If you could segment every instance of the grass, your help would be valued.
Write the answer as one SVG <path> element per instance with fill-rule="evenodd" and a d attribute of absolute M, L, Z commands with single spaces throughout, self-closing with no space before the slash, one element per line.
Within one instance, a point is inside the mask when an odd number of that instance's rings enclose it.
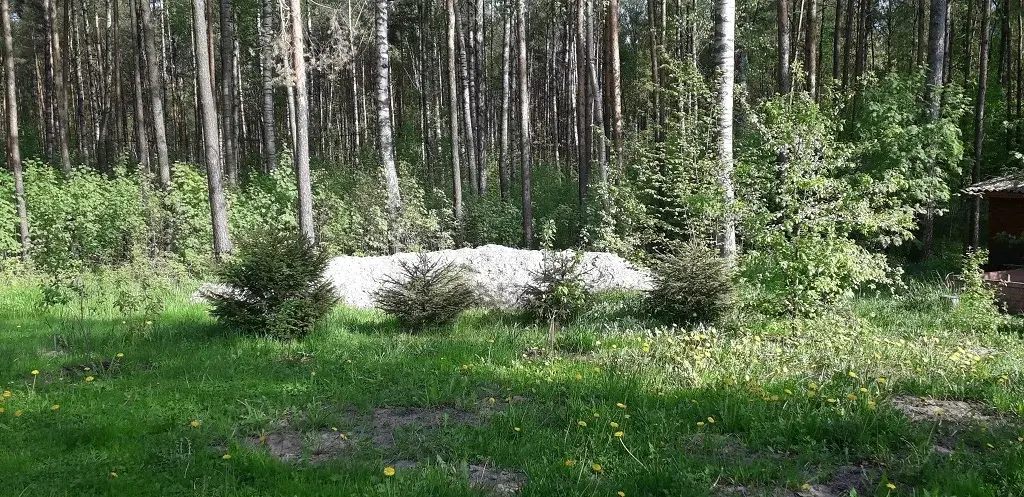
<path fill-rule="evenodd" d="M 162 313 L 149 317 L 115 311 L 112 297 L 95 296 L 75 311 L 58 314 L 38 310 L 39 290 L 23 283 L 0 288 L 0 380 L 11 395 L 0 403 L 0 495 L 481 495 L 465 481 L 468 464 L 483 463 L 528 474 L 522 495 L 730 495 L 768 495 L 774 492 L 824 492 L 844 470 L 855 467 L 872 475 L 859 483 L 861 495 L 1022 495 L 1024 484 L 1024 342 L 1012 324 L 997 331 L 974 329 L 979 321 L 926 295 L 915 299 L 861 298 L 852 310 L 814 321 L 747 321 L 723 331 L 658 328 L 622 316 L 614 302 L 587 316 L 586 323 L 564 330 L 563 351 L 543 351 L 546 331 L 501 313 L 476 311 L 464 315 L 451 330 L 408 335 L 378 313 L 339 308 L 306 340 L 282 343 L 221 333 L 200 304 L 189 303 L 184 289 L 165 293 Z M 335 429 L 352 437 L 351 449 L 320 463 L 282 462 L 244 440 L 280 429 L 282 419 L 300 432 L 314 434 Z M 399 429 L 392 447 L 375 445 L 368 435 L 367 416 L 381 406 L 449 407 L 475 413 L 483 409 L 495 412 L 472 423 L 449 422 L 437 429 Z M 1000 418 L 988 423 L 911 421 L 891 403 L 901 395 L 968 400 Z M 387 477 L 383 469 L 405 460 L 419 463 Z M 936 452 L 938 444 L 953 451 L 947 455 Z"/>

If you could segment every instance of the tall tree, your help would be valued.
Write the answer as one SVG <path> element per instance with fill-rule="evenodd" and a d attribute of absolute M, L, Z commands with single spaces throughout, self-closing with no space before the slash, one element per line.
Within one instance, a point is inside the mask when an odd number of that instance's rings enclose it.
<path fill-rule="evenodd" d="M 14 176 L 14 195 L 17 211 L 19 240 L 21 244 L 21 256 L 23 260 L 27 260 L 29 256 L 30 244 L 30 237 L 25 197 L 22 166 L 20 153 L 19 126 L 17 99 L 16 75 L 14 61 L 14 49 L 11 22 L 11 13 L 8 0 L 0 0 L 0 16 L 2 20 L 4 50 L 3 59 L 5 78 L 5 93 L 7 125 L 7 137 L 6 148 L 8 165 Z"/>
<path fill-rule="evenodd" d="M 234 53 L 235 36 L 234 19 L 234 9 L 231 0 L 219 0 L 221 26 L 220 40 L 221 81 L 219 87 L 221 95 L 221 137 L 223 145 L 224 168 L 227 185 L 236 186 L 238 181 L 237 162 L 237 153 L 235 122 L 236 117 L 234 72 L 235 68 Z"/>
<path fill-rule="evenodd" d="M 612 125 L 617 164 L 620 170 L 624 162 L 624 147 L 622 101 L 621 66 L 619 40 L 619 0 L 609 0 L 608 15 L 609 46 L 611 62 L 611 70 Z"/>
<path fill-rule="evenodd" d="M 843 13 L 843 4 L 844 0 L 835 0 L 835 10 L 832 52 L 832 79 L 833 83 L 839 80 L 840 76 L 841 62 L 841 36 Z"/>
<path fill-rule="evenodd" d="M 527 248 L 531 248 L 534 243 L 533 222 L 532 187 L 532 145 L 530 107 L 530 97 L 526 32 L 526 21 L 524 0 L 516 0 L 516 17 L 518 37 L 518 73 L 520 110 L 520 138 L 521 152 L 523 220 L 524 241 Z"/>
<path fill-rule="evenodd" d="M 972 184 L 981 181 L 981 172 L 985 131 L 985 116 L 988 81 L 988 67 L 990 36 L 990 15 L 991 5 L 988 0 L 982 0 L 981 5 L 979 67 L 977 75 L 978 88 L 975 102 L 972 168 L 971 172 Z M 975 248 L 980 247 L 980 224 L 981 198 L 976 196 L 971 199 L 970 210 L 970 247 Z"/>
<path fill-rule="evenodd" d="M 818 97 L 818 49 L 819 45 L 818 6 L 817 0 L 806 0 L 807 16 L 805 36 L 805 68 L 807 87 L 808 92 L 816 101 Z"/>
<path fill-rule="evenodd" d="M 463 212 L 462 187 L 460 157 L 459 130 L 459 115 L 458 108 L 459 96 L 457 78 L 456 32 L 457 32 L 455 0 L 446 0 L 446 6 L 448 22 L 447 42 L 448 48 L 448 71 L 450 143 L 453 174 L 453 206 L 454 216 L 457 222 L 461 223 Z"/>
<path fill-rule="evenodd" d="M 791 50 L 790 31 L 790 13 L 789 0 L 778 0 L 777 5 L 777 70 L 778 86 L 780 94 L 789 94 L 791 90 L 791 84 L 792 80 L 790 70 L 790 60 L 789 55 Z"/>
<path fill-rule="evenodd" d="M 204 144 L 204 158 L 206 163 L 209 199 L 213 231 L 213 255 L 218 258 L 232 251 L 227 222 L 227 207 L 222 182 L 220 143 L 218 136 L 218 124 L 217 111 L 212 84 L 212 73 L 210 59 L 210 42 L 207 17 L 206 0 L 193 0 L 193 31 L 195 42 L 196 76 Z M 142 0 L 144 4 L 150 0 Z"/>
<path fill-rule="evenodd" d="M 724 213 L 722 236 L 722 255 L 731 261 L 735 260 L 737 248 L 735 218 L 733 211 L 735 196 L 732 176 L 734 164 L 733 157 L 733 102 L 735 71 L 735 0 L 716 0 L 715 39 L 715 50 L 717 89 L 717 138 L 719 182 L 723 190 Z"/>
<path fill-rule="evenodd" d="M 141 166 L 146 173 L 152 173 L 148 133 L 146 123 L 146 112 L 144 96 L 143 78 L 142 73 L 146 70 L 145 63 L 144 43 L 139 21 L 139 5 L 132 5 L 132 20 L 134 28 L 135 42 L 135 52 L 134 91 L 135 101 L 134 128 L 136 143 L 136 155 Z"/>
<path fill-rule="evenodd" d="M 275 108 L 273 74 L 274 69 L 273 24 L 274 9 L 271 0 L 261 0 L 260 31 L 261 77 L 262 99 L 263 148 L 264 170 L 269 173 L 276 168 L 277 162 Z"/>
<path fill-rule="evenodd" d="M 510 162 L 509 119 L 511 100 L 511 86 L 510 69 L 511 43 L 512 35 L 511 28 L 512 12 L 507 12 L 504 18 L 503 28 L 502 77 L 502 103 L 500 121 L 500 141 L 498 165 L 499 169 L 499 188 L 501 199 L 508 202 L 510 193 Z"/>
<path fill-rule="evenodd" d="M 944 79 L 945 45 L 945 36 L 948 10 L 945 0 L 931 0 L 931 6 L 928 42 L 928 65 L 927 69 L 925 102 L 927 107 L 927 113 L 926 117 L 930 122 L 940 119 L 942 102 L 942 90 Z M 925 256 L 930 257 L 932 253 L 933 244 L 935 205 L 926 205 L 922 228 L 922 243 Z"/>
<path fill-rule="evenodd" d="M 48 72 L 52 83 L 50 87 L 52 99 L 53 129 L 57 143 L 62 168 L 66 173 L 71 171 L 71 163 L 68 142 L 68 111 L 66 99 L 67 86 L 64 78 L 60 36 L 57 26 L 57 20 L 55 0 L 43 0 L 42 4 L 44 19 L 46 26 Z"/>
<path fill-rule="evenodd" d="M 316 239 L 313 218 L 313 202 L 310 173 L 309 140 L 309 99 L 307 87 L 304 28 L 301 0 L 290 0 L 292 36 L 292 56 L 295 75 L 296 121 L 295 164 L 298 192 L 298 218 L 300 230 L 312 243 Z"/>
<path fill-rule="evenodd" d="M 593 0 L 586 0 L 587 18 L 586 34 L 587 42 L 587 72 L 589 88 L 589 96 L 591 97 L 592 119 L 588 124 L 592 135 L 597 134 L 594 138 L 598 154 L 598 170 L 600 181 L 605 184 L 608 179 L 607 142 L 607 134 L 604 130 L 603 101 L 601 88 L 599 84 L 599 77 L 597 65 L 597 47 L 595 37 Z"/>
<path fill-rule="evenodd" d="M 163 99 L 164 86 L 162 74 L 156 48 L 152 8 L 149 0 L 139 0 L 140 8 L 147 70 L 149 85 L 154 135 L 160 184 L 166 189 L 170 183 L 170 167 Z M 203 22 L 204 32 L 204 40 L 208 38 L 206 30 L 206 21 L 204 16 Z M 205 13 L 205 0 L 196 0 L 203 5 L 203 12 Z M 226 252 L 230 252 L 230 242 L 227 243 Z M 203 51 L 209 52 L 208 43 Z M 209 53 L 205 58 L 209 65 Z M 226 227 L 224 236 L 227 240 Z M 220 174 L 218 161 L 218 175 Z"/>
<path fill-rule="evenodd" d="M 389 0 L 376 0 L 376 38 L 375 42 L 378 58 L 378 68 L 376 94 L 378 107 L 377 112 L 378 138 L 379 152 L 383 170 L 387 196 L 387 210 L 389 215 L 392 250 L 397 250 L 399 241 L 397 235 L 402 204 L 396 166 L 390 109 L 391 103 L 390 82 L 390 65 L 388 32 L 389 20 Z"/>

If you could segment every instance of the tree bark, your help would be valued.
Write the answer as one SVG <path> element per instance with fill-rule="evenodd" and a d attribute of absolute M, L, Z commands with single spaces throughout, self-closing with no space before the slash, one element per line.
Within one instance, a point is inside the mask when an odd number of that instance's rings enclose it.
<path fill-rule="evenodd" d="M 50 66 L 51 88 L 53 100 L 53 128 L 59 151 L 61 167 L 66 173 L 70 173 L 72 169 L 68 143 L 68 112 L 66 98 L 66 83 L 63 72 L 63 61 L 61 55 L 60 35 L 57 31 L 55 0 L 43 0 L 44 20 L 46 25 Z"/>
<path fill-rule="evenodd" d="M 596 133 L 595 139 L 598 155 L 598 170 L 599 178 L 602 184 L 606 183 L 608 179 L 607 142 L 607 134 L 604 130 L 604 124 L 602 92 L 598 82 L 597 53 L 597 46 L 595 37 L 593 0 L 585 0 L 587 9 L 587 22 L 586 31 L 588 48 L 587 53 L 588 57 L 587 66 L 588 82 L 590 91 L 592 114 L 592 119 L 589 123 L 592 137 Z"/>
<path fill-rule="evenodd" d="M 264 170 L 269 173 L 276 169 L 277 163 L 276 130 L 273 73 L 274 69 L 273 38 L 273 6 L 270 0 L 261 0 L 261 11 L 260 20 L 261 24 L 260 35 L 261 65 L 263 141 Z"/>
<path fill-rule="evenodd" d="M 156 50 L 155 37 L 150 0 L 138 0 L 141 7 L 141 17 L 147 69 L 149 84 L 155 143 L 156 147 L 160 184 L 165 189 L 170 185 L 170 167 L 163 99 L 164 85 Z M 205 17 L 202 22 L 204 27 L 203 40 L 207 39 Z M 195 0 L 203 5 L 203 15 L 205 16 L 205 0 Z M 230 241 L 227 241 L 226 252 L 231 252 Z M 223 239 L 227 240 L 226 226 Z M 207 53 L 206 60 L 209 65 L 209 57 Z M 203 52 L 209 51 L 204 45 Z M 218 159 L 218 175 L 220 174 Z"/>
<path fill-rule="evenodd" d="M 520 133 L 522 181 L 523 225 L 525 247 L 530 248 L 534 245 L 533 222 L 532 189 L 532 157 L 529 79 L 527 61 L 526 21 L 524 0 L 516 0 L 516 16 L 518 35 L 518 75 L 521 111 L 520 116 Z"/>
<path fill-rule="evenodd" d="M 841 38 L 840 38 L 842 26 L 843 6 L 843 0 L 836 0 L 835 5 L 835 13 L 832 51 L 832 79 L 833 83 L 839 80 L 841 67 Z"/>
<path fill-rule="evenodd" d="M 791 77 L 790 60 L 789 55 L 791 50 L 790 29 L 790 11 L 789 0 L 778 0 L 777 5 L 777 28 L 778 54 L 777 73 L 779 93 L 784 95 L 791 93 Z"/>
<path fill-rule="evenodd" d="M 152 174 L 152 169 L 148 134 L 145 116 L 146 116 L 143 81 L 143 72 L 145 68 L 145 59 L 143 35 L 139 23 L 139 5 L 132 5 L 132 23 L 134 27 L 135 43 L 135 61 L 134 82 L 135 108 L 134 129 L 139 163 L 147 174 Z"/>
<path fill-rule="evenodd" d="M 611 61 L 612 114 L 612 125 L 617 165 L 621 172 L 624 164 L 624 147 L 621 78 L 621 65 L 619 41 L 619 0 L 609 0 L 608 15 L 609 45 Z"/>
<path fill-rule="evenodd" d="M 20 152 L 19 125 L 16 78 L 13 50 L 13 40 L 11 22 L 11 13 L 8 0 L 0 0 L 0 16 L 2 20 L 4 50 L 3 55 L 4 70 L 6 78 L 5 85 L 7 129 L 7 137 L 6 148 L 8 165 L 13 173 L 14 185 L 14 191 L 18 220 L 18 230 L 22 260 L 27 261 L 29 257 L 30 245 L 30 237 L 25 197 L 22 165 Z"/>
<path fill-rule="evenodd" d="M 316 240 L 313 218 L 313 200 L 311 188 L 309 146 L 309 104 L 305 56 L 305 45 L 302 6 L 302 0 L 289 0 L 292 18 L 292 56 L 295 75 L 296 121 L 295 168 L 298 191 L 298 218 L 300 231 L 311 243 Z"/>
<path fill-rule="evenodd" d="M 484 35 L 484 11 L 485 5 L 484 0 L 475 0 L 475 29 L 473 33 L 475 50 L 475 87 L 476 117 L 475 121 L 477 128 L 477 189 L 480 195 L 486 194 L 487 184 L 487 142 L 489 130 L 486 103 L 486 83 Z"/>
<path fill-rule="evenodd" d="M 511 42 L 512 37 L 511 28 L 511 22 L 512 12 L 506 12 L 503 28 L 504 35 L 502 59 L 502 104 L 500 120 L 500 142 L 498 166 L 499 170 L 499 188 L 502 201 L 508 202 L 510 193 L 510 181 L 509 174 L 510 162 L 509 123 L 511 92 L 510 70 Z"/>
<path fill-rule="evenodd" d="M 477 145 L 476 130 L 474 123 L 475 116 L 470 79 L 471 75 L 468 58 L 469 54 L 465 37 L 462 36 L 462 25 L 457 15 L 455 19 L 459 57 L 459 68 L 461 76 L 461 86 L 462 90 L 461 99 L 464 140 L 464 145 L 466 153 L 468 178 L 470 185 L 470 192 L 479 194 Z"/>
<path fill-rule="evenodd" d="M 399 244 L 398 231 L 402 205 L 396 166 L 390 110 L 391 96 L 389 83 L 390 75 L 390 66 L 388 32 L 389 21 L 388 0 L 376 0 L 376 47 L 378 58 L 377 91 L 378 112 L 377 117 L 379 149 L 386 189 L 392 251 L 397 251 Z"/>
<path fill-rule="evenodd" d="M 948 10 L 946 0 L 931 0 L 931 7 L 928 46 L 928 62 L 925 100 L 927 107 L 927 120 L 936 121 L 941 117 L 942 91 L 944 76 L 945 48 L 945 36 Z M 925 212 L 922 227 L 922 244 L 926 259 L 932 255 L 933 247 L 935 206 L 930 204 L 925 206 Z"/>
<path fill-rule="evenodd" d="M 226 183 L 232 187 L 237 186 L 238 181 L 237 162 L 238 152 L 236 142 L 235 118 L 234 45 L 235 40 L 234 11 L 232 0 L 220 0 L 219 5 L 221 27 L 220 32 L 220 52 L 221 74 L 220 88 L 221 104 L 221 135 L 223 146 L 224 169 Z"/>
<path fill-rule="evenodd" d="M 972 184 L 981 181 L 981 171 L 983 156 L 983 149 L 985 130 L 985 117 L 988 79 L 988 66 L 990 38 L 990 3 L 986 0 L 982 0 L 981 5 L 979 67 L 977 78 L 978 87 L 975 103 L 972 173 L 971 171 Z M 981 200 L 979 196 L 974 196 L 971 201 L 970 212 L 970 248 L 980 248 L 980 220 Z"/>
<path fill-rule="evenodd" d="M 463 210 L 462 187 L 460 157 L 458 101 L 460 101 L 458 88 L 457 75 L 456 35 L 457 31 L 455 0 L 447 0 L 446 5 L 448 20 L 447 42 L 448 48 L 448 78 L 450 121 L 450 139 L 452 166 L 453 210 L 457 224 L 461 224 L 463 216 Z"/>
<path fill-rule="evenodd" d="M 735 0 L 716 0 L 715 43 L 716 74 L 718 95 L 717 137 L 719 181 L 723 190 L 723 199 L 724 213 L 721 250 L 724 257 L 731 262 L 735 260 L 737 251 L 735 222 L 733 213 L 735 198 L 732 176 L 733 172 L 733 103 L 735 60 Z"/>
<path fill-rule="evenodd" d="M 196 42 L 196 84 L 199 90 L 199 101 L 202 112 L 203 142 L 203 150 L 206 163 L 206 179 L 210 197 L 210 215 L 213 221 L 213 256 L 219 260 L 224 254 L 231 253 L 231 239 L 228 233 L 228 208 L 224 196 L 224 187 L 222 183 L 220 157 L 220 141 L 217 134 L 217 105 L 213 97 L 213 85 L 210 81 L 212 74 L 210 67 L 210 39 L 207 31 L 208 21 L 206 17 L 206 0 L 192 0 L 192 26 Z"/>
<path fill-rule="evenodd" d="M 805 68 L 808 93 L 816 100 L 818 99 L 818 47 L 820 42 L 819 38 L 818 15 L 818 4 L 817 0 L 807 0 L 807 19 L 805 35 Z"/>
<path fill-rule="evenodd" d="M 844 21 L 843 33 L 844 45 L 843 50 L 842 81 L 841 88 L 844 93 L 849 86 L 851 46 L 856 44 L 852 37 L 853 35 L 854 17 L 858 15 L 856 8 L 856 0 L 846 0 L 846 15 Z"/>

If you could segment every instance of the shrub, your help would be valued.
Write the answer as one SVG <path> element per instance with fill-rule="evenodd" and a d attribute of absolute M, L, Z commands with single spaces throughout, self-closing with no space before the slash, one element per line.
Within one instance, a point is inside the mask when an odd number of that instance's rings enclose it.
<path fill-rule="evenodd" d="M 374 296 L 376 306 L 383 311 L 395 317 L 402 326 L 418 330 L 423 328 L 444 326 L 453 323 L 459 314 L 476 304 L 476 297 L 464 267 L 438 258 L 432 259 L 421 253 L 415 261 L 400 261 L 401 272 L 393 277 L 387 277 L 381 287 Z"/>
<path fill-rule="evenodd" d="M 706 245 L 698 242 L 690 242 L 680 245 L 670 252 L 658 257 L 653 267 L 653 287 L 647 294 L 649 304 L 654 312 L 678 324 L 715 324 L 721 321 L 733 305 L 734 289 L 731 277 L 732 269 L 727 261 Z"/>
<path fill-rule="evenodd" d="M 328 254 L 293 229 L 259 231 L 254 238 L 240 241 L 238 254 L 219 269 L 219 277 L 225 288 L 206 293 L 213 306 L 211 313 L 222 325 L 247 333 L 281 339 L 302 337 L 310 332 L 317 321 L 329 312 L 336 301 L 331 285 L 322 277 L 328 262 Z"/>
<path fill-rule="evenodd" d="M 988 258 L 987 251 L 981 250 L 967 252 L 963 257 L 960 276 L 963 285 L 958 295 L 958 301 L 947 316 L 945 320 L 950 327 L 967 332 L 994 331 L 1007 322 L 1006 316 L 1001 314 L 997 302 L 995 289 L 984 281 L 984 273 L 980 267 Z"/>
<path fill-rule="evenodd" d="M 555 334 L 560 325 L 576 317 L 590 307 L 593 302 L 593 295 L 584 280 L 585 273 L 582 268 L 582 253 L 573 253 L 545 251 L 542 264 L 538 271 L 534 272 L 532 280 L 522 288 L 522 306 L 525 311 L 540 321 L 547 322 L 549 326 L 549 346 L 554 346 Z"/>

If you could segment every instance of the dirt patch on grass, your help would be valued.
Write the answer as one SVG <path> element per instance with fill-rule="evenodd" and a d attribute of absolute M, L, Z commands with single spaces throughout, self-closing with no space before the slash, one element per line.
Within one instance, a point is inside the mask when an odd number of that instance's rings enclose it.
<path fill-rule="evenodd" d="M 468 478 L 471 486 L 497 496 L 504 496 L 513 495 L 521 491 L 528 480 L 527 475 L 521 470 L 506 469 L 491 467 L 484 465 L 469 465 Z"/>
<path fill-rule="evenodd" d="M 987 422 L 996 419 L 993 415 L 987 414 L 985 406 L 979 403 L 957 400 L 943 400 L 910 396 L 900 396 L 892 399 L 892 405 L 913 421 L 926 422 L 940 422 L 945 421 L 963 424 L 968 423 Z"/>
<path fill-rule="evenodd" d="M 806 488 L 797 491 L 796 495 L 803 497 L 838 497 L 851 495 L 851 491 L 856 491 L 856 495 L 871 495 L 879 479 L 881 473 L 878 468 L 868 465 L 845 465 L 837 468 L 832 475 L 832 480 L 828 483 L 811 484 Z"/>
<path fill-rule="evenodd" d="M 390 447 L 394 445 L 396 431 L 404 429 L 416 430 L 421 429 L 435 429 L 450 424 L 479 425 L 479 416 L 472 412 L 450 407 L 421 408 L 415 407 L 383 407 L 374 409 L 373 414 L 373 443 L 379 447 Z"/>
<path fill-rule="evenodd" d="M 246 439 L 246 444 L 255 448 L 265 448 L 270 455 L 281 461 L 294 461 L 305 460 L 312 463 L 316 463 L 339 457 L 353 449 L 353 442 L 343 433 L 331 430 L 307 433 L 303 433 L 286 426 L 274 431 L 257 436 L 251 436 Z"/>

